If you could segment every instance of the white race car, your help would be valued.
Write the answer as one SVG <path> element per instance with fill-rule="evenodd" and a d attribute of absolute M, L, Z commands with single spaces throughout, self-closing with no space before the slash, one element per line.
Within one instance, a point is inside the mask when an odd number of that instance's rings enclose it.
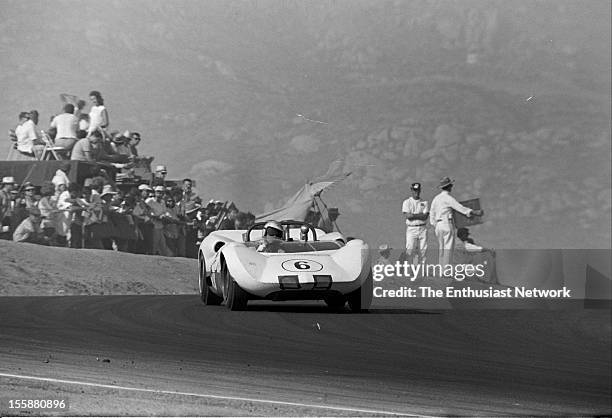
<path fill-rule="evenodd" d="M 217 305 L 224 303 L 229 310 L 245 310 L 249 300 L 264 299 L 276 301 L 295 300 L 324 300 L 329 307 L 335 310 L 342 309 L 347 301 L 352 311 L 366 311 L 372 302 L 372 271 L 368 245 L 360 239 L 353 239 L 348 242 L 337 232 L 327 233 L 302 221 L 258 222 L 247 230 L 220 230 L 210 233 L 201 243 L 198 251 L 199 271 L 199 288 L 202 301 L 207 305 Z M 277 236 L 268 235 L 277 231 Z"/>

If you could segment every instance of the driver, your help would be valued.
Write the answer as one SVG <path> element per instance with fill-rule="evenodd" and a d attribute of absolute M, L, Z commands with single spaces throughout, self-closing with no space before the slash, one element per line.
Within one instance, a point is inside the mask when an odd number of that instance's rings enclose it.
<path fill-rule="evenodd" d="M 261 240 L 261 244 L 257 248 L 257 252 L 278 252 L 280 248 L 280 244 L 283 242 L 284 230 L 282 226 L 279 222 L 275 221 L 268 221 L 264 226 L 264 231 L 263 236 Z"/>

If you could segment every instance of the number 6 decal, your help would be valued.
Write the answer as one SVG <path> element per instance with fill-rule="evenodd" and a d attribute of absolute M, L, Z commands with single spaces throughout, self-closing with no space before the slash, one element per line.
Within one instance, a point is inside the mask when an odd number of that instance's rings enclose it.
<path fill-rule="evenodd" d="M 315 272 L 319 271 L 323 269 L 323 265 L 317 262 L 312 260 L 302 259 L 290 259 L 292 260 L 287 260 L 282 263 L 281 266 L 284 270 L 294 272 Z"/>
<path fill-rule="evenodd" d="M 299 270 L 309 270 L 311 267 L 308 263 L 307 261 L 298 261 L 294 263 L 295 268 L 296 268 Z"/>

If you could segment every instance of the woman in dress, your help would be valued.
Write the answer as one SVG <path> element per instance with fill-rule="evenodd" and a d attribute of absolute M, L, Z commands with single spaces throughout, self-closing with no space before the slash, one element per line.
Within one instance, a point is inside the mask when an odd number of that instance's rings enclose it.
<path fill-rule="evenodd" d="M 108 115 L 107 111 L 104 105 L 104 101 L 99 91 L 91 91 L 89 95 L 92 105 L 90 109 L 89 116 L 89 121 L 88 134 L 90 134 L 94 131 L 100 128 L 104 129 L 108 127 L 109 122 Z"/>

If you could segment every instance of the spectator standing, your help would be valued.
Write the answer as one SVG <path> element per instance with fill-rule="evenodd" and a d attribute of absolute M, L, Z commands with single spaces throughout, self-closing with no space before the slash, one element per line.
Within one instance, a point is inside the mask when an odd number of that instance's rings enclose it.
<path fill-rule="evenodd" d="M 64 113 L 55 116 L 51 122 L 50 127 L 56 129 L 57 132 L 55 138 L 55 145 L 62 147 L 68 150 L 71 150 L 77 141 L 78 118 L 74 114 L 75 109 L 73 104 L 68 103 L 63 106 Z"/>
<path fill-rule="evenodd" d="M 146 203 L 146 201 L 149 197 L 149 192 L 152 191 L 151 187 L 145 183 L 138 186 L 138 192 L 132 213 L 135 219 L 136 224 L 141 233 L 138 240 L 135 244 L 137 253 L 152 254 L 153 230 L 153 224 L 150 217 L 152 210 Z"/>
<path fill-rule="evenodd" d="M 460 204 L 450 193 L 453 187 L 454 181 L 447 177 L 443 177 L 440 181 L 439 187 L 441 191 L 432 201 L 430 213 L 430 223 L 434 226 L 439 248 L 439 264 L 445 266 L 452 263 L 455 243 L 455 238 L 456 230 L 453 219 L 453 211 L 457 211 L 470 218 L 473 215 L 482 216 L 483 210 L 474 210 Z"/>
<path fill-rule="evenodd" d="M 113 244 L 114 240 L 116 245 L 115 238 L 117 234 L 112 221 L 112 214 L 114 210 L 112 203 L 113 200 L 117 194 L 117 192 L 113 190 L 112 185 L 108 184 L 103 186 L 103 188 L 100 194 L 100 205 L 102 212 L 102 222 L 98 227 L 96 232 L 101 241 L 104 249 L 110 250 L 114 249 Z"/>
<path fill-rule="evenodd" d="M 179 212 L 174 199 L 169 195 L 165 200 L 167 209 L 164 230 L 164 235 L 166 239 L 167 246 L 173 254 L 184 257 L 184 251 L 182 255 L 178 255 L 178 243 L 180 237 L 184 240 L 184 234 L 180 234 L 179 230 L 183 228 L 183 223 L 179 218 Z"/>
<path fill-rule="evenodd" d="M 57 206 L 56 225 L 57 243 L 61 246 L 67 246 L 71 238 L 71 227 L 70 227 L 72 218 L 70 210 L 73 202 L 67 185 L 64 183 L 60 183 L 56 185 Z"/>
<path fill-rule="evenodd" d="M 90 248 L 103 249 L 102 244 L 97 230 L 103 222 L 103 215 L 99 193 L 97 195 L 97 200 L 93 194 L 91 186 L 84 186 L 82 192 L 82 197 L 76 201 L 80 206 L 84 208 L 83 215 L 83 230 L 82 228 L 83 244 L 83 248 Z"/>
<path fill-rule="evenodd" d="M 38 204 L 38 208 L 40 211 L 42 217 L 41 226 L 43 234 L 46 236 L 51 245 L 55 245 L 56 241 L 56 221 L 57 209 L 56 202 L 54 198 L 55 192 L 55 187 L 52 182 L 46 181 L 41 187 L 41 198 Z"/>
<path fill-rule="evenodd" d="M 69 226 L 70 230 L 68 244 L 70 248 L 83 248 L 83 213 L 84 207 L 81 205 L 79 197 L 79 187 L 77 184 L 71 183 L 68 189 L 71 204 L 69 210 L 70 221 Z"/>
<path fill-rule="evenodd" d="M 108 112 L 104 105 L 104 101 L 99 91 L 91 91 L 89 94 L 91 103 L 92 105 L 90 109 L 89 116 L 89 124 L 87 132 L 90 134 L 99 129 L 106 129 L 109 123 Z"/>
<path fill-rule="evenodd" d="M 11 217 L 13 216 L 14 208 L 14 201 L 11 193 L 14 189 L 15 181 L 12 176 L 8 176 L 2 178 L 2 185 L 0 189 L 0 238 L 5 239 L 10 239 L 11 221 Z"/>
<path fill-rule="evenodd" d="M 182 192 L 179 200 L 177 204 L 179 218 L 184 221 L 187 221 L 187 209 L 190 208 L 192 209 L 196 202 L 201 200 L 193 190 L 193 181 L 189 178 L 184 178 L 182 184 Z M 179 235 L 177 247 L 177 256 L 183 257 L 187 255 L 187 245 L 195 244 L 196 238 L 196 232 L 192 225 L 184 224 L 179 227 Z"/>
<path fill-rule="evenodd" d="M 166 244 L 164 233 L 164 221 L 167 216 L 167 208 L 164 200 L 165 196 L 165 187 L 160 185 L 154 187 L 155 197 L 146 199 L 146 203 L 151 209 L 151 216 L 153 224 L 153 253 L 154 255 L 158 254 L 164 256 L 174 256 Z"/>
<path fill-rule="evenodd" d="M 185 256 L 191 258 L 197 258 L 197 244 L 196 246 L 198 228 L 197 227 L 197 215 L 201 206 L 198 202 L 199 199 L 187 203 L 184 207 L 184 219 L 186 223 L 184 227 L 185 235 L 183 242 L 184 246 L 184 253 L 179 253 L 179 256 Z M 181 244 L 180 240 L 178 244 Z M 179 252 L 180 252 L 181 248 L 179 248 Z"/>
<path fill-rule="evenodd" d="M 10 176 L 2 177 L 2 184 L 0 190 L 0 222 L 6 217 L 10 216 L 11 212 L 11 199 L 11 192 L 14 188 L 15 182 L 14 177 Z"/>
<path fill-rule="evenodd" d="M 30 208 L 28 211 L 28 217 L 20 223 L 13 234 L 13 241 L 18 242 L 25 242 L 45 245 L 49 245 L 48 239 L 42 231 L 40 226 L 41 222 L 41 211 L 37 208 Z"/>
<path fill-rule="evenodd" d="M 421 184 L 417 182 L 411 184 L 411 190 L 412 196 L 403 201 L 402 210 L 406 219 L 406 251 L 407 259 L 411 264 L 426 263 L 427 239 L 427 219 L 429 215 L 428 202 L 420 199 L 421 189 Z"/>

